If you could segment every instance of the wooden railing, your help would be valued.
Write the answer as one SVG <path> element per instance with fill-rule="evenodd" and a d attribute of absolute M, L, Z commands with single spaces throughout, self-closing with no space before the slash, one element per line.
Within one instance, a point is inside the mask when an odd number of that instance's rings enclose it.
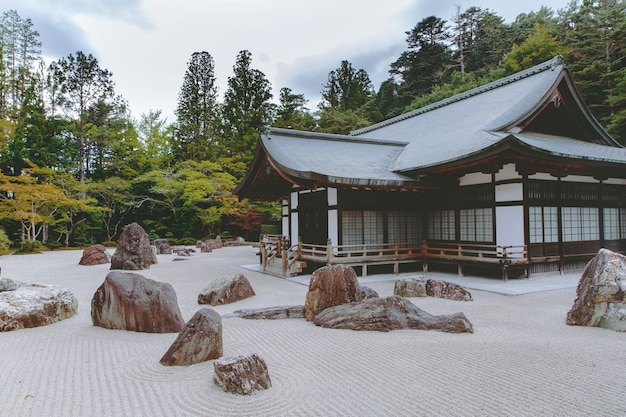
<path fill-rule="evenodd" d="M 507 246 L 480 244 L 435 242 L 370 244 L 356 245 L 339 245 L 333 246 L 330 241 L 325 245 L 301 243 L 288 246 L 288 238 L 280 236 L 265 236 L 262 242 L 268 248 L 262 262 L 265 268 L 277 256 L 282 257 L 282 269 L 284 276 L 297 261 L 307 261 L 322 264 L 344 264 L 362 267 L 362 275 L 367 276 L 367 265 L 393 264 L 394 268 L 394 273 L 398 274 L 399 264 L 411 262 L 421 262 L 423 270 L 427 271 L 429 262 L 456 263 L 461 276 L 463 266 L 470 264 L 499 266 L 502 270 L 502 276 L 504 280 L 508 280 L 508 268 L 515 265 L 525 265 L 529 263 L 527 247 L 523 245 L 517 246 Z"/>

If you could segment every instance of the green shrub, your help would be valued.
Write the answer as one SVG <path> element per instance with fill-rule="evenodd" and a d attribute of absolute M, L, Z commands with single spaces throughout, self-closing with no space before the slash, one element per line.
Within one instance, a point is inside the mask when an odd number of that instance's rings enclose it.
<path fill-rule="evenodd" d="M 280 233 L 280 226 L 276 224 L 262 224 L 260 227 L 260 234 L 261 236 L 266 235 L 279 235 Z"/>
<path fill-rule="evenodd" d="M 45 246 L 49 249 L 52 250 L 60 248 L 62 245 L 61 243 L 55 240 L 51 240 L 53 241 L 47 241 Z"/>
<path fill-rule="evenodd" d="M 106 247 L 117 247 L 117 243 L 116 241 L 112 241 L 110 242 L 102 242 L 101 244 Z"/>
<path fill-rule="evenodd" d="M 21 251 L 24 253 L 38 253 L 41 251 L 42 247 L 43 246 L 41 242 L 36 240 L 26 240 L 21 242 Z"/>
<path fill-rule="evenodd" d="M 192 237 L 185 237 L 178 240 L 177 239 L 178 244 L 177 242 L 178 245 L 191 246 L 195 246 L 197 242 L 197 239 Z"/>
<path fill-rule="evenodd" d="M 5 230 L 0 228 L 0 251 L 8 251 L 12 243 L 5 231 Z"/>

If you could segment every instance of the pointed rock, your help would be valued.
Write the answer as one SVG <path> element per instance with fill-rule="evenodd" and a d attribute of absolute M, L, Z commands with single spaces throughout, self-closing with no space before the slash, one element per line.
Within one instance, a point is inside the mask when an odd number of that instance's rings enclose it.
<path fill-rule="evenodd" d="M 221 317 L 215 310 L 208 308 L 202 308 L 194 314 L 181 331 L 176 339 L 161 359 L 160 364 L 168 366 L 186 366 L 214 359 L 221 357 L 223 353 L 222 330 L 222 321 Z"/>

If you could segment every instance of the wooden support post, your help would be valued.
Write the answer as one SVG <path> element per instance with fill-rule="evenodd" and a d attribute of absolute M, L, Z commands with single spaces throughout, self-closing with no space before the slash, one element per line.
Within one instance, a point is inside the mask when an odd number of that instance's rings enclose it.
<path fill-rule="evenodd" d="M 464 275 L 463 276 L 463 271 L 461 263 L 459 263 L 458 266 L 458 275 L 459 277 L 463 277 Z"/>
<path fill-rule="evenodd" d="M 327 239 L 326 256 L 326 261 L 329 265 L 331 263 L 332 257 L 332 242 L 330 238 Z"/>
<path fill-rule="evenodd" d="M 261 249 L 261 264 L 264 272 L 266 270 L 267 266 L 267 248 L 264 246 L 266 245 L 262 245 L 260 249 Z"/>
<path fill-rule="evenodd" d="M 288 262 L 289 262 L 288 255 L 288 250 L 283 248 L 282 253 L 282 268 L 283 276 L 287 276 Z"/>

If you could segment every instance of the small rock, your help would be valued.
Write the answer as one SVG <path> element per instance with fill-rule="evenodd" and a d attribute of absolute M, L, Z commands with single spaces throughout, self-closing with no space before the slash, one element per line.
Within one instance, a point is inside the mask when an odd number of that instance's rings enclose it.
<path fill-rule="evenodd" d="M 473 301 L 472 294 L 460 285 L 451 282 L 429 279 L 426 282 L 426 291 L 428 296 L 448 299 L 456 301 Z"/>
<path fill-rule="evenodd" d="M 304 306 L 300 305 L 296 305 L 294 306 L 283 306 L 253 309 L 247 309 L 237 310 L 232 313 L 236 316 L 245 319 L 267 319 L 272 320 L 277 319 L 300 318 L 305 318 Z"/>
<path fill-rule="evenodd" d="M 154 245 L 156 249 L 157 254 L 172 254 L 172 248 L 169 244 L 168 240 L 165 238 L 161 238 L 154 241 Z"/>
<path fill-rule="evenodd" d="M 105 246 L 100 244 L 96 244 L 88 247 L 84 249 L 83 254 L 79 262 L 79 265 L 90 266 L 106 264 L 111 262 L 111 256 L 108 252 Z"/>
<path fill-rule="evenodd" d="M 361 285 L 360 287 L 361 289 L 361 293 L 362 299 L 366 299 L 379 297 L 379 294 L 374 290 L 366 286 Z"/>
<path fill-rule="evenodd" d="M 267 366 L 264 360 L 255 353 L 252 354 L 223 358 L 214 361 L 214 368 L 215 372 L 214 379 L 214 383 L 220 387 L 226 392 L 237 394 L 246 395 L 250 394 L 255 391 L 266 390 L 272 386 Z"/>
<path fill-rule="evenodd" d="M 426 281 L 420 274 L 419 276 L 409 277 L 405 278 L 395 281 L 394 286 L 394 295 L 405 297 L 427 297 L 426 285 Z"/>
<path fill-rule="evenodd" d="M 24 284 L 4 277 L 0 279 L 0 292 L 9 291 L 13 291 L 15 290 L 19 287 L 26 284 Z"/>
<path fill-rule="evenodd" d="M 198 295 L 198 304 L 209 304 L 214 306 L 218 305 L 231 303 L 251 297 L 255 295 L 255 293 L 247 278 L 242 273 L 232 275 L 223 277 L 211 283 Z"/>

